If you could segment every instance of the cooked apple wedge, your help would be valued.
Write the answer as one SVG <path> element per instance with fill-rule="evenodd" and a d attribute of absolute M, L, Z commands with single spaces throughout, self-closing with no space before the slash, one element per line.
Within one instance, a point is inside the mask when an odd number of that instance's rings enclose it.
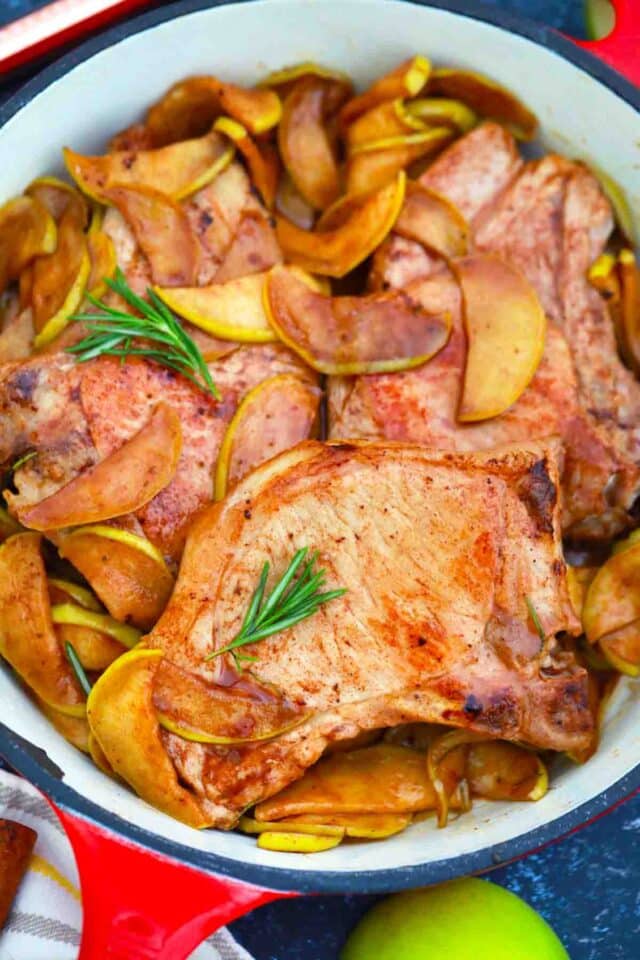
<path fill-rule="evenodd" d="M 321 79 L 327 81 L 331 81 L 333 85 L 342 88 L 339 96 L 341 104 L 349 97 L 353 89 L 352 81 L 346 73 L 311 61 L 305 61 L 270 72 L 258 85 L 260 87 L 266 87 L 276 89 L 281 98 L 285 98 L 299 79 L 310 78 Z"/>
<path fill-rule="evenodd" d="M 8 538 L 13 535 L 24 531 L 24 528 L 11 515 L 4 506 L 0 506 L 0 543 L 4 542 Z"/>
<path fill-rule="evenodd" d="M 263 849 L 279 852 L 308 854 L 327 851 L 339 845 L 343 836 L 314 835 L 280 831 L 266 831 L 259 834 L 257 842 L 257 846 Z"/>
<path fill-rule="evenodd" d="M 145 538 L 122 529 L 103 525 L 80 527 L 59 537 L 59 551 L 88 581 L 111 615 L 118 621 L 131 624 L 142 630 L 149 630 L 158 619 L 169 599 L 174 581 L 159 551 Z"/>
<path fill-rule="evenodd" d="M 403 110 L 411 116 L 420 120 L 424 123 L 430 125 L 449 125 L 461 133 L 465 133 L 472 129 L 478 122 L 477 114 L 471 108 L 461 101 L 443 97 L 425 97 L 404 102 Z"/>
<path fill-rule="evenodd" d="M 91 730 L 115 773 L 122 777 L 142 798 L 164 812 L 189 825 L 198 828 L 207 826 L 208 822 L 197 799 L 180 785 L 174 768 L 162 744 L 159 725 L 152 702 L 153 679 L 163 656 L 162 651 L 137 648 L 117 659 L 96 682 L 87 701 L 87 716 Z"/>
<path fill-rule="evenodd" d="M 182 438 L 179 418 L 172 408 L 165 404 L 158 404 L 146 425 L 117 450 L 95 466 L 89 468 L 57 491 L 34 506 L 25 508 L 19 517 L 25 526 L 38 530 L 54 530 L 105 520 L 138 510 L 169 483 L 176 470 L 181 448 Z"/>
<path fill-rule="evenodd" d="M 308 438 L 317 416 L 321 393 L 319 389 L 291 374 L 283 374 L 268 379 L 253 388 L 243 399 L 227 428 L 219 451 L 215 476 L 214 493 L 216 501 L 222 499 L 233 486 L 257 465 Z"/>
<path fill-rule="evenodd" d="M 84 627 L 106 635 L 117 641 L 124 648 L 131 649 L 138 643 L 141 637 L 141 632 L 127 624 L 119 622 L 107 614 L 88 610 L 79 605 L 71 603 L 60 603 L 51 607 L 51 616 L 54 624 Z"/>
<path fill-rule="evenodd" d="M 379 189 L 408 167 L 415 161 L 427 158 L 449 144 L 454 135 L 451 128 L 442 126 L 397 137 L 391 137 L 358 145 L 352 151 L 347 162 L 346 175 L 346 186 L 347 194 L 363 194 Z"/>
<path fill-rule="evenodd" d="M 428 91 L 449 98 L 454 98 L 463 102 L 478 114 L 503 124 L 519 139 L 526 141 L 532 140 L 536 136 L 538 125 L 537 117 L 509 90 L 480 73 L 453 68 L 437 68 L 432 71 L 429 78 Z"/>
<path fill-rule="evenodd" d="M 275 201 L 276 210 L 285 218 L 303 230 L 311 230 L 314 224 L 315 214 L 314 208 L 304 199 L 295 186 L 285 169 L 280 176 Z"/>
<path fill-rule="evenodd" d="M 31 296 L 34 326 L 36 333 L 34 343 L 38 348 L 46 345 L 62 332 L 81 303 L 87 287 L 91 266 L 80 208 L 70 204 L 62 216 L 58 229 L 58 243 L 55 251 L 47 256 L 38 258 L 33 265 Z"/>
<path fill-rule="evenodd" d="M 465 255 L 468 247 L 469 227 L 463 216 L 447 198 L 417 183 L 409 183 L 402 209 L 394 227 L 395 232 L 408 239 L 416 241 L 431 251 L 448 259 Z"/>
<path fill-rule="evenodd" d="M 74 747 L 84 753 L 89 753 L 89 728 L 86 715 L 78 716 L 70 716 L 52 707 L 39 698 L 37 702 L 40 709 L 58 732 Z"/>
<path fill-rule="evenodd" d="M 230 686 L 224 687 L 211 683 L 165 660 L 159 669 L 154 680 L 153 701 L 162 726 L 182 737 L 196 742 L 225 744 L 260 741 L 273 738 L 298 725 L 304 718 L 304 712 L 278 692 L 247 677 Z"/>
<path fill-rule="evenodd" d="M 347 129 L 345 133 L 345 142 L 350 151 L 372 141 L 401 137 L 413 132 L 426 130 L 426 125 L 419 117 L 415 116 L 405 108 L 405 101 L 400 99 L 386 101 L 377 105 L 356 119 Z"/>
<path fill-rule="evenodd" d="M 485 741 L 470 744 L 467 752 L 465 774 L 472 794 L 486 799 L 503 800 L 536 801 L 546 793 L 548 786 L 548 775 L 545 765 L 536 753 L 518 745 L 504 741 Z"/>
<path fill-rule="evenodd" d="M 453 266 L 462 290 L 468 349 L 462 395 L 457 418 L 464 422 L 478 421 L 497 416 L 515 403 L 533 378 L 543 354 L 546 329 L 546 318 L 535 291 L 522 274 L 514 267 L 496 256 L 478 254 L 454 261 Z"/>
<path fill-rule="evenodd" d="M 174 84 L 164 96 L 148 111 L 145 127 L 155 145 L 160 146 L 204 134 L 209 130 L 216 117 L 222 114 L 228 114 L 255 135 L 262 134 L 278 124 L 281 114 L 281 104 L 278 95 L 270 90 L 246 88 L 223 82 L 212 76 L 193 76 Z"/>
<path fill-rule="evenodd" d="M 252 343 L 263 343 L 278 340 L 276 335 L 267 318 L 263 300 L 263 290 L 268 272 L 262 272 L 244 276 L 222 283 L 216 283 L 205 287 L 171 288 L 156 287 L 155 292 L 175 313 L 216 337 L 228 340 Z"/>
<path fill-rule="evenodd" d="M 17 280 L 24 268 L 36 257 L 50 254 L 55 250 L 57 242 L 57 233 L 55 221 L 42 203 L 31 197 L 24 196 L 14 198 L 0 207 L 0 293 L 11 283 Z"/>
<path fill-rule="evenodd" d="M 347 837 L 362 839 L 383 839 L 403 831 L 410 823 L 412 819 L 411 814 L 374 813 L 360 814 L 308 814 L 287 818 L 272 824 L 271 830 L 282 830 L 316 832 L 321 835 L 330 830 L 342 829 Z"/>
<path fill-rule="evenodd" d="M 104 610 L 91 591 L 73 582 L 50 577 L 48 581 L 50 602 L 55 631 L 63 650 L 67 642 L 72 645 L 83 667 L 87 670 L 102 671 L 128 648 L 103 631 L 89 625 L 84 618 L 86 614 L 104 616 Z M 130 627 L 109 618 L 112 624 L 130 632 Z M 72 608 L 71 616 L 57 615 L 66 608 Z"/>
<path fill-rule="evenodd" d="M 359 116 L 384 101 L 417 96 L 426 85 L 431 72 L 431 64 L 426 57 L 418 55 L 402 63 L 393 70 L 381 77 L 366 91 L 348 101 L 343 107 L 340 113 L 340 120 L 341 124 L 344 130 Z"/>
<path fill-rule="evenodd" d="M 587 638 L 592 645 L 605 636 L 612 634 L 640 619 L 640 543 L 636 543 L 611 556 L 595 575 L 588 589 L 582 613 L 582 620 Z"/>
<path fill-rule="evenodd" d="M 187 140 L 154 150 L 118 151 L 102 156 L 84 156 L 65 147 L 64 156 L 68 171 L 84 193 L 98 201 L 110 202 L 105 191 L 116 185 L 136 185 L 159 190 L 176 200 L 186 197 L 210 183 L 230 162 L 234 153 L 234 146 L 218 133 L 213 131 L 203 137 Z"/>
<path fill-rule="evenodd" d="M 309 814 L 327 815 L 371 813 L 384 814 L 403 814 L 434 809 L 436 802 L 435 792 L 428 776 L 425 758 L 422 752 L 398 745 L 378 744 L 364 749 L 334 753 L 324 758 L 305 772 L 304 776 L 274 796 L 258 804 L 255 809 L 255 818 L 260 821 L 269 821 Z M 449 793 L 453 793 L 459 779 L 450 759 L 445 759 L 441 767 L 441 775 Z"/>
<path fill-rule="evenodd" d="M 22 533 L 11 537 L 0 546 L 0 652 L 38 697 L 57 709 L 75 716 L 84 714 L 85 699 L 56 635 L 51 618 L 47 579 L 41 552 L 41 537 L 34 533 Z"/>
<path fill-rule="evenodd" d="M 320 232 L 303 230 L 282 218 L 277 219 L 277 236 L 285 256 L 294 263 L 311 272 L 341 278 L 369 256 L 388 234 L 396 221 L 404 199 L 406 178 L 404 173 L 399 173 L 393 181 L 364 199 L 344 222 L 337 229 Z"/>
<path fill-rule="evenodd" d="M 298 81 L 285 99 L 282 116 L 278 129 L 278 144 L 285 167 L 301 195 L 315 209 L 323 210 L 336 200 L 340 191 L 340 178 L 335 150 L 326 125 L 326 96 L 328 88 L 327 82 L 319 78 L 307 77 Z"/>
<path fill-rule="evenodd" d="M 635 677 L 640 676 L 640 618 L 599 639 L 598 645 L 611 667 L 623 674 Z"/>
<path fill-rule="evenodd" d="M 197 240 L 192 230 L 185 209 L 167 195 L 149 187 L 133 186 L 113 186 L 104 191 L 105 199 L 116 207 L 128 222 L 141 249 L 149 260 L 153 281 L 162 286 L 190 286 L 196 282 L 200 256 Z"/>
<path fill-rule="evenodd" d="M 275 268 L 269 276 L 265 288 L 266 303 L 270 321 L 281 340 L 294 350 L 314 369 L 322 373 L 343 375 L 399 371 L 423 364 L 446 345 L 452 324 L 448 315 L 430 315 L 404 291 L 398 290 L 361 296 L 331 297 L 316 292 L 286 268 Z"/>
<path fill-rule="evenodd" d="M 640 374 L 640 273 L 634 252 L 629 249 L 624 249 L 619 253 L 617 265 L 617 275 L 619 284 L 620 298 L 619 302 L 612 310 L 616 324 L 619 345 L 623 358 L 636 375 Z"/>
<path fill-rule="evenodd" d="M 272 144 L 265 142 L 259 146 L 249 135 L 245 127 L 231 118 L 223 116 L 217 119 L 214 126 L 215 130 L 229 138 L 234 144 L 242 155 L 247 165 L 252 182 L 260 194 L 267 208 L 271 209 L 274 205 L 276 191 L 280 170 L 280 163 L 278 155 Z"/>
<path fill-rule="evenodd" d="M 71 204 L 74 208 L 79 221 L 83 226 L 88 220 L 88 206 L 85 198 L 74 186 L 55 176 L 43 176 L 34 180 L 25 190 L 25 194 L 36 199 L 44 205 L 57 224 Z"/>

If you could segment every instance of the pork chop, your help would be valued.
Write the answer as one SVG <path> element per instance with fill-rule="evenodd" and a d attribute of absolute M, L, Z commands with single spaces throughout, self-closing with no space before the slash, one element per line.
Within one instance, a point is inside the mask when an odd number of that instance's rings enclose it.
<path fill-rule="evenodd" d="M 90 466 L 104 459 L 137 432 L 160 400 L 170 403 L 180 415 L 183 437 L 182 452 L 177 472 L 171 483 L 136 514 L 135 521 L 150 540 L 170 558 L 177 559 L 181 552 L 187 527 L 193 513 L 212 499 L 212 475 L 223 434 L 242 397 L 263 379 L 283 373 L 294 373 L 306 380 L 313 376 L 296 356 L 280 344 L 243 346 L 207 365 L 222 397 L 218 402 L 169 369 L 138 358 L 122 363 L 116 358 L 104 357 L 79 365 L 67 353 L 50 354 L 0 368 L 0 464 L 8 465 L 24 453 L 34 451 L 38 454 L 15 472 L 14 480 L 19 493 L 6 495 L 13 513 L 42 500 Z"/>
<path fill-rule="evenodd" d="M 165 651 L 166 660 L 208 682 L 222 682 L 229 667 L 224 656 L 205 663 L 204 656 L 228 643 L 239 629 L 265 560 L 271 564 L 272 578 L 280 576 L 295 550 L 306 545 L 319 552 L 319 563 L 327 572 L 327 588 L 345 586 L 348 592 L 293 628 L 244 649 L 257 660 L 250 666 L 253 677 L 282 691 L 306 715 L 302 724 L 266 742 L 221 746 L 191 742 L 164 730 L 162 737 L 182 779 L 215 807 L 217 826 L 232 826 L 241 811 L 296 780 L 320 756 L 327 744 L 369 730 L 414 721 L 440 722 L 556 750 L 572 749 L 589 741 L 594 722 L 588 704 L 586 673 L 558 643 L 556 634 L 581 630 L 569 602 L 560 539 L 555 445 L 530 444 L 477 455 L 436 453 L 419 446 L 307 442 L 258 468 L 222 502 L 199 516 L 190 532 L 173 598 L 146 642 Z M 542 641 L 531 620 L 528 603 L 536 609 L 546 638 Z"/>
<path fill-rule="evenodd" d="M 499 140 L 492 124 L 484 124 L 445 151 L 420 180 L 461 205 L 471 223 L 474 249 L 499 254 L 522 270 L 536 290 L 551 324 L 541 367 L 528 389 L 506 414 L 477 425 L 457 424 L 455 415 L 465 357 L 464 336 L 459 324 L 445 350 L 425 367 L 411 373 L 331 383 L 330 436 L 373 437 L 422 442 L 453 450 L 485 449 L 493 442 L 514 442 L 557 434 L 565 440 L 567 456 L 563 476 L 565 531 L 575 538 L 612 536 L 628 524 L 628 513 L 640 486 L 640 386 L 618 357 L 613 328 L 604 300 L 589 286 L 586 270 L 603 249 L 613 226 L 611 208 L 594 177 L 583 165 L 554 155 L 522 165 L 513 161 L 514 141 L 503 129 Z M 420 278 L 432 278 L 442 287 L 446 273 L 443 262 L 413 242 L 393 235 L 376 255 L 371 276 L 372 287 L 415 288 Z M 488 155 L 494 150 L 501 159 L 490 165 Z"/>

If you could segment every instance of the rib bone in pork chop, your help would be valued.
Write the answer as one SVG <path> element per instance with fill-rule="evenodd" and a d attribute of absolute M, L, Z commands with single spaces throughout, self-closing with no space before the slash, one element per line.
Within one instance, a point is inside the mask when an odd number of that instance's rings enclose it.
<path fill-rule="evenodd" d="M 296 549 L 306 546 L 319 551 L 319 565 L 327 571 L 327 589 L 343 585 L 348 592 L 292 628 L 245 649 L 257 659 L 250 669 L 259 680 L 275 686 L 300 709 L 305 721 L 270 741 L 222 746 L 190 742 L 167 731 L 162 736 L 182 778 L 211 803 L 218 826 L 231 826 L 242 810 L 287 785 L 318 759 L 327 744 L 367 730 L 413 721 L 440 722 L 556 750 L 574 749 L 589 742 L 594 722 L 588 705 L 586 672 L 557 644 L 557 634 L 580 632 L 568 598 L 560 538 L 555 445 L 530 444 L 474 455 L 431 452 L 421 446 L 307 442 L 263 465 L 241 483 L 226 500 L 200 515 L 190 532 L 173 598 L 146 642 L 165 651 L 168 661 L 212 683 L 225 677 L 224 657 L 205 662 L 206 655 L 230 642 L 239 629 L 265 560 L 271 564 L 271 582 L 282 574 Z M 534 605 L 547 638 L 542 641 L 533 624 L 527 603 Z"/>

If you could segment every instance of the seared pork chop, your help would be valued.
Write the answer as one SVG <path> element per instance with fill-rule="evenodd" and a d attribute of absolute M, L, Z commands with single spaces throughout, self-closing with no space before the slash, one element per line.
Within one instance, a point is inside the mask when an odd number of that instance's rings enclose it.
<path fill-rule="evenodd" d="M 613 328 L 604 300 L 589 286 L 586 270 L 603 249 L 613 226 L 610 206 L 593 175 L 581 164 L 553 155 L 523 165 L 515 159 L 515 143 L 507 131 L 485 123 L 452 146 L 423 174 L 421 181 L 459 204 L 472 225 L 473 244 L 476 250 L 497 253 L 521 269 L 535 288 L 550 322 L 543 363 L 530 386 L 508 413 L 476 425 L 458 424 L 455 415 L 465 357 L 464 335 L 459 323 L 446 349 L 422 369 L 395 376 L 361 378 L 331 384 L 330 436 L 389 438 L 423 442 L 453 450 L 485 449 L 494 442 L 513 442 L 557 434 L 565 440 L 567 456 L 563 478 L 565 531 L 576 537 L 611 537 L 628 523 L 627 511 L 640 488 L 640 386 L 618 357 Z M 392 235 L 377 253 L 370 280 L 372 287 L 390 286 L 414 289 L 420 279 L 431 277 L 441 286 L 449 282 L 443 263 L 414 242 Z"/>
<path fill-rule="evenodd" d="M 440 722 L 556 750 L 573 749 L 589 741 L 594 722 L 588 704 L 586 672 L 558 645 L 556 634 L 581 630 L 569 602 L 560 538 L 555 445 L 530 444 L 474 455 L 437 453 L 419 446 L 307 442 L 256 469 L 221 503 L 201 514 L 190 531 L 175 591 L 166 610 L 146 642 L 165 651 L 167 660 L 211 683 L 229 679 L 224 656 L 205 663 L 205 656 L 228 643 L 239 629 L 265 560 L 270 562 L 272 579 L 281 575 L 295 550 L 305 545 L 319 552 L 319 563 L 327 572 L 327 588 L 345 586 L 348 592 L 292 628 L 245 649 L 257 659 L 250 672 L 262 682 L 275 686 L 304 713 L 304 722 L 270 741 L 223 746 L 194 743 L 166 731 L 161 734 L 182 779 L 215 807 L 217 826 L 231 826 L 245 807 L 271 795 L 300 776 L 320 756 L 327 744 L 369 730 L 411 721 Z M 527 603 L 536 608 L 546 639 L 541 640 L 532 622 Z"/>
<path fill-rule="evenodd" d="M 19 493 L 6 495 L 14 513 L 47 497 L 84 470 L 115 451 L 144 425 L 158 401 L 168 402 L 180 415 L 183 437 L 182 452 L 177 472 L 171 483 L 131 518 L 168 557 L 179 558 L 187 527 L 193 513 L 213 498 L 212 475 L 225 428 L 247 391 L 265 379 L 282 373 L 294 373 L 305 379 L 314 376 L 293 353 L 279 344 L 243 346 L 208 365 L 222 398 L 218 402 L 169 369 L 138 358 L 122 363 L 116 358 L 104 357 L 80 365 L 63 353 L 35 357 L 23 363 L 0 367 L 0 464 L 8 465 L 25 452 L 36 451 L 37 455 L 16 471 L 14 479 Z"/>
<path fill-rule="evenodd" d="M 517 402 L 502 415 L 478 423 L 460 424 L 456 417 L 463 381 L 467 349 L 461 314 L 461 301 L 459 288 L 450 271 L 441 269 L 428 279 L 410 283 L 406 289 L 427 308 L 450 312 L 453 321 L 451 336 L 445 348 L 429 362 L 421 367 L 400 373 L 357 377 L 331 378 L 328 387 L 330 439 L 351 438 L 409 440 L 437 449 L 469 452 L 534 437 L 558 436 L 564 440 L 562 526 L 566 531 L 587 518 L 609 514 L 611 524 L 624 524 L 624 510 L 616 510 L 607 498 L 608 485 L 624 468 L 603 430 L 581 407 L 571 350 L 563 333 L 553 325 L 549 325 L 543 358 L 533 381 Z"/>

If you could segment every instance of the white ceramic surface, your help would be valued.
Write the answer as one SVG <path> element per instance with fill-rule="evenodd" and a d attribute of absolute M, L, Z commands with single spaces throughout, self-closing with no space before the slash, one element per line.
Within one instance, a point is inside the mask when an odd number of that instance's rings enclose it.
<path fill-rule="evenodd" d="M 187 15 L 133 36 L 87 60 L 38 95 L 0 130 L 0 200 L 19 192 L 35 175 L 61 170 L 60 147 L 66 144 L 82 151 L 100 150 L 111 133 L 140 117 L 145 107 L 174 81 L 190 73 L 210 72 L 238 82 L 253 82 L 270 69 L 309 58 L 348 71 L 361 85 L 415 52 L 427 53 L 436 63 L 454 63 L 483 70 L 516 91 L 540 115 L 546 145 L 572 155 L 591 159 L 625 185 L 640 220 L 640 122 L 633 108 L 587 74 L 553 52 L 490 25 L 440 10 L 387 0 L 266 0 L 250 4 L 232 5 Z M 608 710 L 601 748 L 585 767 L 558 766 L 548 795 L 537 804 L 482 804 L 440 832 L 428 821 L 382 843 L 351 845 L 306 858 L 259 850 L 253 839 L 212 831 L 197 833 L 167 818 L 100 773 L 91 762 L 65 743 L 26 697 L 6 668 L 0 669 L 0 718 L 19 734 L 42 747 L 65 774 L 65 782 L 111 812 L 167 838 L 234 859 L 289 870 L 376 871 L 449 858 L 502 844 L 561 816 L 610 787 L 640 762 L 640 684 L 622 681 Z"/>

